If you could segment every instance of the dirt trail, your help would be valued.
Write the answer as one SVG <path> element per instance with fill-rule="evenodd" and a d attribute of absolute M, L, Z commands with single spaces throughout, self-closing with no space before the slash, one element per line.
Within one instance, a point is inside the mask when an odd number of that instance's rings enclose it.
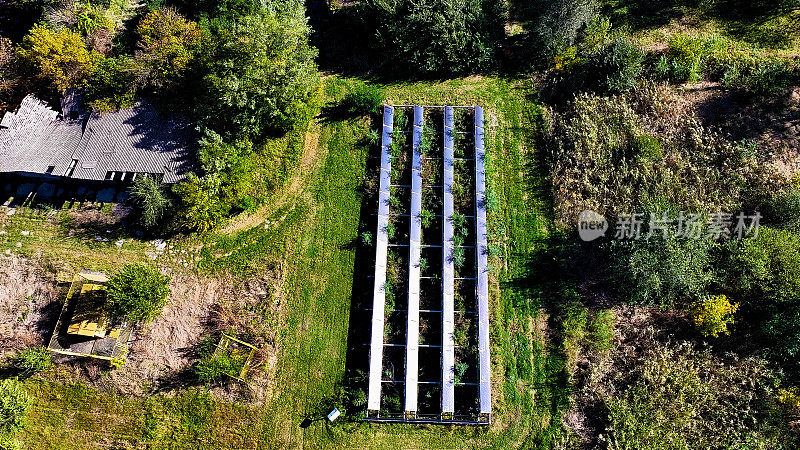
<path fill-rule="evenodd" d="M 303 196 L 310 198 L 308 187 L 309 183 L 323 158 L 318 144 L 321 124 L 313 119 L 304 138 L 304 151 L 299 167 L 295 169 L 288 183 L 280 188 L 280 193 L 262 206 L 255 212 L 247 216 L 240 216 L 218 231 L 223 234 L 230 234 L 249 229 L 262 223 L 282 207 L 296 198 Z"/>

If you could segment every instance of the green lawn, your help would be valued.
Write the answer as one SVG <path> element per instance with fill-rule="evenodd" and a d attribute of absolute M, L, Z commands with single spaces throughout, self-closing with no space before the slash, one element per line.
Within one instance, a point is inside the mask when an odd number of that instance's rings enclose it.
<path fill-rule="evenodd" d="M 514 287 L 524 274 L 529 254 L 540 248 L 549 228 L 548 205 L 539 194 L 542 187 L 530 143 L 532 110 L 524 84 L 499 79 L 474 77 L 469 79 L 385 86 L 390 103 L 482 105 L 487 109 L 490 127 L 491 176 L 490 186 L 500 205 L 490 213 L 492 237 L 503 257 L 495 259 L 492 332 L 495 405 L 495 424 L 487 428 L 340 423 L 331 427 L 320 421 L 303 431 L 298 425 L 305 416 L 314 414 L 325 399 L 333 394 L 344 376 L 355 256 L 362 203 L 361 189 L 368 156 L 366 119 L 312 124 L 306 142 L 316 146 L 318 162 L 310 173 L 298 174 L 308 185 L 297 195 L 266 203 L 268 227 L 261 222 L 231 235 L 212 235 L 205 239 L 199 270 L 211 273 L 231 272 L 245 277 L 267 264 L 281 262 L 288 273 L 283 292 L 285 314 L 279 336 L 281 351 L 270 403 L 257 407 L 228 404 L 191 391 L 174 398 L 131 399 L 79 386 L 35 379 L 25 383 L 37 399 L 21 437 L 30 448 L 90 448 L 113 443 L 147 442 L 152 448 L 305 448 L 446 448 L 476 446 L 547 446 L 553 436 L 560 434 L 560 412 L 564 404 L 564 384 L 543 382 L 562 372 L 564 365 L 552 364 L 552 346 L 533 329 L 537 308 L 527 290 Z M 325 82 L 325 96 L 328 102 L 342 97 L 351 81 L 330 77 Z"/>

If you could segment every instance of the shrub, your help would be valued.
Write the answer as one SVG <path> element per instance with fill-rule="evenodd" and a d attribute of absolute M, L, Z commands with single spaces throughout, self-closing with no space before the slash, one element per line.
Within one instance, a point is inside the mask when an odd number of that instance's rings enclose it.
<path fill-rule="evenodd" d="M 360 115 L 373 114 L 379 112 L 382 105 L 385 99 L 385 94 L 383 90 L 377 87 L 358 82 L 352 90 L 350 90 L 342 102 L 342 106 L 349 115 Z"/>
<path fill-rule="evenodd" d="M 372 246 L 372 245 L 374 241 L 374 237 L 372 233 L 368 231 L 366 231 L 361 234 L 361 238 L 362 244 L 368 246 Z"/>
<path fill-rule="evenodd" d="M 129 189 L 130 202 L 134 205 L 138 223 L 147 229 L 151 229 L 159 224 L 172 208 L 172 202 L 160 183 L 155 178 L 148 176 L 139 176 L 134 182 Z"/>
<path fill-rule="evenodd" d="M 161 274 L 153 267 L 138 263 L 125 265 L 122 270 L 111 276 L 107 285 L 107 293 L 112 306 L 117 315 L 126 317 L 130 322 L 149 322 L 159 315 L 166 303 L 166 299 L 169 293 L 169 277 Z"/>
<path fill-rule="evenodd" d="M 690 315 L 693 322 L 703 336 L 709 337 L 717 337 L 721 334 L 729 334 L 728 326 L 733 324 L 734 320 L 733 315 L 739 308 L 739 303 L 731 303 L 725 295 L 718 295 L 716 296 L 705 296 L 694 303 L 690 311 Z"/>
<path fill-rule="evenodd" d="M 435 217 L 435 214 L 431 211 L 427 209 L 422 209 L 420 213 L 420 217 L 422 226 L 426 228 L 430 227 Z"/>
<path fill-rule="evenodd" d="M 50 83 L 58 90 L 64 92 L 67 88 L 82 86 L 93 73 L 102 57 L 98 52 L 87 50 L 83 38 L 79 34 L 64 28 L 56 32 L 43 25 L 36 25 L 28 33 L 21 44 L 18 52 L 20 59 L 34 70 L 38 77 Z"/>
<path fill-rule="evenodd" d="M 764 361 L 752 359 L 736 364 L 727 363 L 714 358 L 709 352 L 697 352 L 688 344 L 657 345 L 633 363 L 630 370 L 611 371 L 613 379 L 598 380 L 602 400 L 608 409 L 608 427 L 602 433 L 609 448 L 629 449 L 650 448 L 733 448 L 746 441 L 754 448 L 796 448 L 796 438 L 790 437 L 784 419 L 776 413 L 775 382 L 777 374 L 769 369 Z"/>
<path fill-rule="evenodd" d="M 626 91 L 634 87 L 638 82 L 643 70 L 643 53 L 639 48 L 622 38 L 618 38 L 588 56 L 586 63 L 581 65 L 579 70 L 589 77 L 589 88 L 599 92 L 618 93 Z"/>
<path fill-rule="evenodd" d="M 533 38 L 532 45 L 536 48 L 540 57 L 551 57 L 564 51 L 576 43 L 580 30 L 585 29 L 589 24 L 597 23 L 599 29 L 592 29 L 598 33 L 602 28 L 602 24 L 596 22 L 598 7 L 596 0 L 537 0 L 528 7 L 535 16 L 535 18 L 530 25 Z"/>
<path fill-rule="evenodd" d="M 32 403 L 32 400 L 23 388 L 18 380 L 14 379 L 7 379 L 0 381 L 0 436 L 13 433 L 24 427 L 26 414 L 28 409 Z"/>
<path fill-rule="evenodd" d="M 229 210 L 221 203 L 219 194 L 221 181 L 219 175 L 211 174 L 201 178 L 191 172 L 185 180 L 173 187 L 173 192 L 181 199 L 180 222 L 185 228 L 203 233 L 207 232 L 215 227 Z"/>
<path fill-rule="evenodd" d="M 774 303 L 789 303 L 800 299 L 800 237 L 789 231 L 762 226 L 756 239 L 748 239 L 729 244 L 730 257 L 725 267 L 729 285 L 738 293 L 739 297 L 751 304 L 762 307 Z"/>
<path fill-rule="evenodd" d="M 715 247 L 711 241 L 700 239 L 653 238 L 628 241 L 616 241 L 612 243 L 613 276 L 625 295 L 635 303 L 670 305 L 682 299 L 702 296 L 714 278 L 712 269 L 710 251 Z"/>
<path fill-rule="evenodd" d="M 243 357 L 232 355 L 226 351 L 215 357 L 212 355 L 199 361 L 193 370 L 203 384 L 221 384 L 230 377 L 237 378 L 240 374 L 244 366 L 245 360 Z"/>
<path fill-rule="evenodd" d="M 763 210 L 764 216 L 764 221 L 774 227 L 786 229 L 796 232 L 800 232 L 800 188 L 794 188 L 770 198 Z"/>
<path fill-rule="evenodd" d="M 366 0 L 359 5 L 359 10 L 365 29 L 376 30 L 373 42 L 379 59 L 386 70 L 391 72 L 424 74 L 467 73 L 485 70 L 494 66 L 495 51 L 503 38 L 506 13 L 504 2 L 496 0 L 451 0 L 429 1 L 403 0 Z"/>
<path fill-rule="evenodd" d="M 14 360 L 14 366 L 26 374 L 30 375 L 51 369 L 53 365 L 53 356 L 48 350 L 42 347 L 37 347 L 35 348 L 29 348 L 25 349 L 18 354 Z"/>
<path fill-rule="evenodd" d="M 390 222 L 385 226 L 385 230 L 389 239 L 391 239 L 395 236 L 396 230 L 394 223 Z"/>

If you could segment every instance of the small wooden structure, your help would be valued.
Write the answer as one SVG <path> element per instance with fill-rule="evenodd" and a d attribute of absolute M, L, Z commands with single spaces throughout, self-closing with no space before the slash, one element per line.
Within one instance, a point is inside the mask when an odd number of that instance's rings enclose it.
<path fill-rule="evenodd" d="M 117 362 L 124 361 L 128 353 L 128 342 L 133 334 L 133 327 L 125 321 L 113 322 L 110 315 L 106 292 L 107 277 L 103 273 L 81 272 L 73 277 L 66 295 L 64 304 L 51 339 L 47 348 L 53 353 L 71 356 L 86 357 Z"/>
<path fill-rule="evenodd" d="M 219 343 L 214 352 L 212 358 L 219 358 L 223 353 L 227 352 L 232 356 L 244 356 L 244 362 L 241 370 L 237 377 L 229 373 L 227 375 L 239 381 L 244 381 L 245 377 L 251 366 L 252 361 L 255 354 L 258 349 L 254 346 L 250 344 L 223 333 Z"/>

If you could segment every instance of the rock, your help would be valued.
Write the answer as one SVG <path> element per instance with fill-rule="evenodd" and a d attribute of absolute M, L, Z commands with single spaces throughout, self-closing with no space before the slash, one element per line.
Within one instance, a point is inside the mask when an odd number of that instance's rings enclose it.
<path fill-rule="evenodd" d="M 115 244 L 116 246 L 121 248 L 123 246 L 124 242 L 124 240 L 119 240 L 115 242 Z"/>
<path fill-rule="evenodd" d="M 24 236 L 28 236 L 30 235 L 30 231 L 24 230 L 26 231 L 21 231 L 20 234 Z"/>

